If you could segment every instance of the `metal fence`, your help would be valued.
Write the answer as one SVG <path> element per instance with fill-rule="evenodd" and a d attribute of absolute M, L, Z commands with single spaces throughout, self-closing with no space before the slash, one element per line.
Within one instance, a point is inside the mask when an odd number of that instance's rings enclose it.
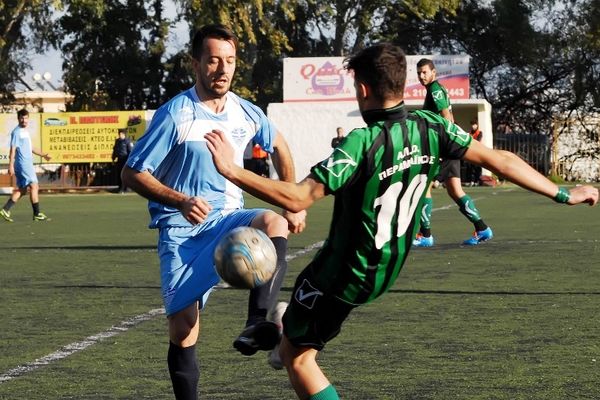
<path fill-rule="evenodd" d="M 551 169 L 551 151 L 550 136 L 542 134 L 510 134 L 496 133 L 494 136 L 494 148 L 510 151 L 522 158 L 530 165 L 543 175 L 548 176 Z"/>

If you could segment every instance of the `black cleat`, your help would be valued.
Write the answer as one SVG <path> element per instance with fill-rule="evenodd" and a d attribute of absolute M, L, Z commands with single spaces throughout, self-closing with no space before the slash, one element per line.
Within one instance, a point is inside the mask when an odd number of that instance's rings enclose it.
<path fill-rule="evenodd" d="M 262 321 L 250 326 L 246 327 L 233 343 L 233 347 L 239 351 L 242 355 L 249 356 L 254 355 L 259 350 L 272 350 L 279 343 L 281 334 L 279 328 L 275 323 L 268 321 Z"/>

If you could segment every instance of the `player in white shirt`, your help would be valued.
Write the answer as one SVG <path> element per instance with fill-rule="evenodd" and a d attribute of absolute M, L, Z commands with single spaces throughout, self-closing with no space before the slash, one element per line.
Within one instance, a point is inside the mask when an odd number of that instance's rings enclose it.
<path fill-rule="evenodd" d="M 149 199 L 150 227 L 159 229 L 158 249 L 160 260 L 162 294 L 168 318 L 170 343 L 168 363 L 176 399 L 196 399 L 199 371 L 194 348 L 199 336 L 200 311 L 205 305 L 212 287 L 220 281 L 213 264 L 214 248 L 225 233 L 238 226 L 250 226 L 263 230 L 273 240 L 278 258 L 276 274 L 270 283 L 250 291 L 246 327 L 233 344 L 243 355 L 252 355 L 258 350 L 271 350 L 280 341 L 280 327 L 266 319 L 268 312 L 275 306 L 287 265 L 285 260 L 288 231 L 299 232 L 304 229 L 305 212 L 295 213 L 285 211 L 280 215 L 268 209 L 245 209 L 241 190 L 221 176 L 215 168 L 204 135 L 214 129 L 223 130 L 236 149 L 236 162 L 243 166 L 243 151 L 252 139 L 271 154 L 280 180 L 295 182 L 294 167 L 286 141 L 258 107 L 229 91 L 235 69 L 237 40 L 231 30 L 219 25 L 209 25 L 200 29 L 194 37 L 192 48 L 193 66 L 196 77 L 195 85 L 172 99 L 157 110 L 146 132 L 136 144 L 123 171 L 124 184 Z"/>

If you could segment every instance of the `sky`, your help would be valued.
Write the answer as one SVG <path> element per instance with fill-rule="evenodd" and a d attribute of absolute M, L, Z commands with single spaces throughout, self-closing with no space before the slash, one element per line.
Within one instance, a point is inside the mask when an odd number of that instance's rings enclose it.
<path fill-rule="evenodd" d="M 45 53 L 32 55 L 31 60 L 32 68 L 26 72 L 24 79 L 33 90 L 41 90 L 34 79 L 34 75 L 38 74 L 42 77 L 39 81 L 43 86 L 45 90 L 52 90 L 60 88 L 63 84 L 62 77 L 62 55 L 60 51 L 52 49 Z M 173 54 L 184 48 L 189 40 L 189 34 L 186 22 L 178 22 L 170 32 L 169 43 L 167 47 L 167 51 L 168 55 Z M 167 1 L 172 7 L 166 6 L 166 17 L 172 20 L 175 16 L 175 8 L 171 1 Z M 46 72 L 50 74 L 49 84 L 46 83 L 43 77 Z"/>

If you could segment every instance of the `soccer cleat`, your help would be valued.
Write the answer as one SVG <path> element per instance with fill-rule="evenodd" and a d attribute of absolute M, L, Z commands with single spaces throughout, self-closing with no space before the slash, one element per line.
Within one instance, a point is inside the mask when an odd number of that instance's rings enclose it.
<path fill-rule="evenodd" d="M 491 240 L 493 237 L 493 233 L 490 227 L 489 227 L 482 231 L 478 231 L 474 232 L 473 236 L 463 242 L 463 245 L 470 245 L 468 246 L 478 245 L 479 243 Z"/>
<path fill-rule="evenodd" d="M 278 326 L 274 323 L 270 321 L 262 321 L 253 325 L 247 326 L 238 337 L 234 341 L 232 346 L 244 355 L 249 356 L 254 355 L 259 350 L 272 350 L 278 343 L 280 339 L 280 334 Z"/>
<path fill-rule="evenodd" d="M 419 233 L 413 241 L 412 244 L 416 247 L 432 247 L 434 244 L 434 240 L 433 236 L 426 237 Z"/>
<path fill-rule="evenodd" d="M 36 221 L 49 221 L 50 219 L 45 214 L 40 212 L 40 213 L 37 214 L 33 216 L 33 220 Z"/>
<path fill-rule="evenodd" d="M 9 222 L 14 222 L 10 215 L 10 211 L 4 210 L 6 209 L 1 209 L 0 212 L 0 216 L 5 220 Z"/>
<path fill-rule="evenodd" d="M 279 330 L 281 336 L 283 328 L 282 319 L 283 315 L 287 309 L 288 303 L 286 302 L 279 302 L 276 306 L 272 314 L 272 321 L 278 326 Z M 283 369 L 283 364 L 280 357 L 279 352 L 279 342 L 270 353 L 269 351 L 268 358 L 268 362 L 271 367 L 277 370 Z"/>

